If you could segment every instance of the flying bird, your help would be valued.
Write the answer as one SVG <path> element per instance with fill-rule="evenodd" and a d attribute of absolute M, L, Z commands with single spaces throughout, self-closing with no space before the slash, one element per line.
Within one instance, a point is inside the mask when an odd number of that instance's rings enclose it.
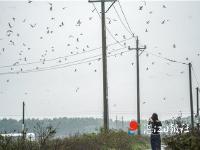
<path fill-rule="evenodd" d="M 139 10 L 142 10 L 143 8 L 143 6 L 139 6 Z"/>
<path fill-rule="evenodd" d="M 51 12 L 53 10 L 52 3 L 49 3 L 50 7 L 51 8 L 49 8 Z"/>
<path fill-rule="evenodd" d="M 8 37 L 14 32 L 12 30 L 7 30 L 7 35 Z"/>
<path fill-rule="evenodd" d="M 127 36 L 123 35 L 123 39 L 126 39 L 126 37 Z"/>
<path fill-rule="evenodd" d="M 81 23 L 80 18 L 77 22 L 76 26 L 80 26 L 82 22 Z"/>
<path fill-rule="evenodd" d="M 26 21 L 26 19 L 25 19 L 21 22 L 25 23 Z"/>
<path fill-rule="evenodd" d="M 9 28 L 12 28 L 13 27 L 10 23 L 9 21 L 8 26 L 9 24 Z"/>
<path fill-rule="evenodd" d="M 9 43 L 10 41 L 11 45 L 15 45 L 14 41 L 10 40 Z"/>
<path fill-rule="evenodd" d="M 79 91 L 79 87 L 77 87 L 76 90 L 77 93 Z"/>
<path fill-rule="evenodd" d="M 68 7 L 64 7 L 62 9 L 64 10 Z"/>
<path fill-rule="evenodd" d="M 165 23 L 165 20 L 164 20 L 160 23 L 163 24 Z"/>
<path fill-rule="evenodd" d="M 150 22 L 150 20 L 146 21 L 146 24 L 149 24 Z"/>
<path fill-rule="evenodd" d="M 64 26 L 64 23 L 62 21 L 61 24 L 58 26 L 60 27 Z"/>
<path fill-rule="evenodd" d="M 34 28 L 36 27 L 36 24 L 30 24 L 31 27 Z"/>
<path fill-rule="evenodd" d="M 154 11 L 149 11 L 149 14 L 152 14 L 153 12 Z"/>

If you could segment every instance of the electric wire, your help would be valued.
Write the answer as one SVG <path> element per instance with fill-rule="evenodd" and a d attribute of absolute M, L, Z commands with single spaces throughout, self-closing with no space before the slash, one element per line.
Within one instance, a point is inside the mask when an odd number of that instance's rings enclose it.
<path fill-rule="evenodd" d="M 100 54 L 98 55 L 97 55 L 90 57 L 85 58 L 78 60 L 73 61 L 62 64 L 55 65 L 46 67 L 44 67 L 36 69 L 30 69 L 22 71 L 16 71 L 10 72 L 12 71 L 6 72 L 1 72 L 0 75 L 16 74 L 24 73 L 37 72 L 49 70 L 53 70 L 63 68 L 69 67 L 82 64 L 95 61 L 97 60 L 101 60 L 102 58 L 101 59 L 101 54 Z M 112 55 L 108 55 L 107 57 L 116 56 L 117 54 L 121 54 L 122 55 L 124 53 L 130 52 L 132 50 L 128 50 L 124 51 L 121 52 L 117 53 L 116 53 Z M 110 53 L 112 53 L 118 51 L 122 49 L 126 49 L 124 48 L 119 48 L 119 49 L 111 51 Z M 99 58 L 96 58 L 97 57 Z"/>
<path fill-rule="evenodd" d="M 126 31 L 132 35 L 133 35 L 131 31 L 129 31 L 129 28 L 128 30 L 121 18 L 115 6 L 113 4 L 113 7 L 122 25 L 125 29 Z"/>
<path fill-rule="evenodd" d="M 122 5 L 121 5 L 119 0 L 117 0 L 120 7 L 120 9 L 123 15 L 129 29 L 133 36 L 134 36 L 134 33 L 132 31 L 127 19 L 125 14 L 122 8 Z"/>
<path fill-rule="evenodd" d="M 197 82 L 198 87 L 200 87 L 199 85 L 200 85 L 195 72 L 193 65 L 192 66 L 192 70 L 195 78 L 196 84 Z"/>
<path fill-rule="evenodd" d="M 114 36 L 111 32 L 109 28 L 107 26 L 106 29 L 112 38 L 122 47 L 123 47 L 125 46 L 121 44 Z M 98 15 L 101 21 L 101 16 L 96 7 L 94 3 L 92 3 L 94 8 Z"/>
<path fill-rule="evenodd" d="M 60 56 L 55 58 L 45 59 L 41 59 L 44 60 L 45 60 L 45 62 L 51 61 L 55 61 L 56 60 L 70 57 L 83 54 L 86 53 L 88 53 L 99 49 L 103 47 L 96 47 L 98 48 L 89 49 L 91 50 L 84 51 L 80 53 L 77 53 L 64 56 Z M 41 61 L 35 61 L 27 63 L 12 65 L 8 65 L 0 66 L 0 70 L 2 68 L 12 67 L 19 66 L 23 66 L 35 64 L 41 63 L 43 61 L 39 60 Z M 109 44 L 108 43 L 107 47 L 111 47 L 110 46 L 118 44 L 118 42 L 114 42 Z M 130 38 L 119 41 L 120 43 L 126 41 L 130 40 L 134 37 L 130 37 Z"/>

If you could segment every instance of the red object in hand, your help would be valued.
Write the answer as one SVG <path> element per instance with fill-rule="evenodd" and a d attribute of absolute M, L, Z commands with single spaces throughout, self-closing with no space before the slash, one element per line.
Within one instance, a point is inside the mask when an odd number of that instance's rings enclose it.
<path fill-rule="evenodd" d="M 138 123 L 137 122 L 133 120 L 133 121 L 130 122 L 130 130 L 134 131 L 134 130 L 138 129 Z"/>

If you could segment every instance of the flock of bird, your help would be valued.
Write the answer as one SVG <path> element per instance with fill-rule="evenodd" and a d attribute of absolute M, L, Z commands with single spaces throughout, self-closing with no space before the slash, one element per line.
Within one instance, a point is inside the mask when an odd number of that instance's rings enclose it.
<path fill-rule="evenodd" d="M 12 46 L 16 46 L 16 45 L 15 41 L 11 38 L 15 35 L 17 36 L 15 37 L 20 37 L 20 33 L 16 32 L 13 30 L 15 23 L 18 18 L 17 17 L 13 17 L 12 16 L 11 21 L 8 22 L 8 29 L 6 32 L 6 36 L 10 39 L 9 41 L 9 45 Z M 15 71 L 15 67 L 18 67 L 25 63 L 26 64 L 31 63 L 25 55 L 24 57 L 24 51 L 20 50 L 18 54 L 20 58 L 19 59 L 19 60 L 13 63 L 10 68 L 10 71 Z M 47 54 L 48 56 L 49 50 L 45 50 L 41 55 L 40 60 L 39 59 L 40 64 L 45 64 L 48 59 Z M 74 39 L 76 43 L 80 43 L 80 39 L 84 34 L 79 32 L 79 36 L 71 35 L 68 36 L 69 39 Z M 84 48 L 80 48 L 77 46 L 75 46 L 75 50 L 82 49 L 82 52 L 85 52 L 90 49 L 90 47 L 87 43 Z M 120 21 L 114 18 L 106 17 L 107 22 L 108 24 L 112 24 L 112 22 L 116 22 Z M 46 34 L 49 35 L 53 34 L 55 31 L 48 26 L 46 28 Z M 28 23 L 29 27 L 34 30 L 39 25 L 36 23 Z M 54 7 L 53 3 L 48 2 L 47 5 L 49 6 L 49 10 L 50 12 L 54 11 Z M 79 28 L 82 24 L 82 23 L 81 19 L 77 19 L 75 26 Z M 117 37 L 121 36 L 123 38 L 122 39 L 126 40 L 127 38 L 126 34 L 120 35 L 118 34 L 120 33 L 115 33 L 114 36 Z M 138 10 L 142 12 L 144 8 L 145 10 L 146 3 L 146 1 L 143 5 L 139 6 Z M 22 43 L 22 46 L 28 50 L 28 51 L 32 49 L 25 43 Z M 170 19 L 164 19 L 159 23 L 163 25 L 170 21 L 168 20 Z M 0 55 L 1 55 L 6 52 L 6 48 L 4 46 L 2 49 L 1 47 Z M 66 23 L 63 20 L 59 25 L 60 28 L 64 27 Z M 147 26 L 151 24 L 151 20 L 147 20 L 145 23 Z M 51 45 L 51 49 L 50 52 L 55 52 L 55 47 Z M 79 54 L 79 52 L 71 51 L 70 53 L 71 55 L 75 54 Z M 28 18 L 27 20 L 26 18 L 22 20 L 23 24 L 27 23 Z M 45 39 L 44 35 L 39 37 L 40 41 Z M 90 21 L 94 20 L 92 16 L 88 17 L 89 22 Z M 62 64 L 63 60 L 63 59 L 58 59 L 58 63 Z M 177 48 L 176 43 L 172 44 L 172 48 Z M 163 10 L 164 9 L 168 9 L 166 5 L 162 5 Z M 41 66 L 36 66 L 34 68 L 39 71 L 40 67 Z M 24 70 L 22 66 L 19 70 L 19 72 L 23 72 Z M 69 47 L 73 45 L 71 43 L 67 43 L 67 47 Z M 56 18 L 51 16 L 50 20 L 56 20 Z M 27 4 L 31 4 L 34 2 L 29 0 Z M 62 7 L 62 10 L 66 10 L 68 8 L 66 7 Z M 78 86 L 75 91 L 78 92 L 80 88 Z M 148 12 L 150 14 L 154 14 L 152 10 Z M 150 53 L 146 53 L 146 57 L 149 57 Z M 147 29 L 146 27 L 145 32 L 149 32 L 149 31 L 148 27 Z M 64 58 L 64 62 L 68 61 L 67 60 L 67 56 L 66 58 Z M 74 72 L 75 72 L 79 71 L 75 67 Z M 146 67 L 146 71 L 149 71 L 149 67 Z M 6 81 L 8 84 L 10 81 L 8 78 Z M 95 9 L 94 9 L 90 11 L 92 11 L 93 14 L 95 11 Z M 155 62 L 152 62 L 151 65 L 155 65 Z M 0 38 L 0 41 L 4 40 L 4 38 Z M 130 63 L 133 67 L 134 63 L 134 62 Z M 184 70 L 179 73 L 184 74 Z M 165 102 L 166 98 L 166 97 L 162 98 Z M 161 56 L 161 52 L 159 52 L 158 55 Z M 94 72 L 97 72 L 97 69 L 94 69 Z M 185 60 L 189 60 L 188 56 Z M 200 53 L 198 53 L 197 56 L 200 56 Z M 141 103 L 146 105 L 146 102 Z M 126 46 L 126 44 L 124 41 L 124 46 Z M 91 64 L 90 62 L 89 65 Z"/>

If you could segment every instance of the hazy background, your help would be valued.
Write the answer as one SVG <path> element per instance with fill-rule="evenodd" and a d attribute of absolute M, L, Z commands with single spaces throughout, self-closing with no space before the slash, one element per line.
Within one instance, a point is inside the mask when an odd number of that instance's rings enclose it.
<path fill-rule="evenodd" d="M 181 113 L 185 116 L 190 115 L 189 91 L 188 70 L 188 66 L 167 61 L 154 56 L 147 52 L 177 60 L 183 62 L 192 62 L 196 75 L 199 81 L 200 67 L 200 20 L 199 16 L 200 12 L 200 2 L 196 1 L 178 1 L 174 2 L 166 1 L 143 2 L 133 1 L 120 1 L 125 14 L 132 30 L 139 38 L 141 45 L 147 44 L 147 50 L 140 56 L 141 98 L 141 119 L 149 118 L 153 112 L 157 112 L 161 120 L 173 117 Z M 101 22 L 92 4 L 86 1 L 78 1 L 52 2 L 52 11 L 50 11 L 51 5 L 46 1 L 29 3 L 26 1 L 0 1 L 0 66 L 13 65 L 16 61 L 21 64 L 38 61 L 45 58 L 49 59 L 81 52 L 85 50 L 101 47 Z M 50 66 L 60 64 L 93 56 L 101 53 L 101 49 L 65 59 L 58 59 L 48 62 L 23 66 L 17 66 L 0 68 L 0 72 L 3 73 L 13 71 L 19 74 L 0 74 L 0 117 L 20 119 L 22 111 L 22 101 L 26 102 L 26 118 L 33 118 L 74 117 L 102 117 L 103 106 L 102 89 L 102 61 L 97 61 L 53 70 L 30 73 L 22 73 L 24 70 Z M 113 53 L 117 55 L 108 59 L 109 112 L 110 118 L 123 117 L 127 120 L 136 119 L 136 78 L 135 51 L 121 54 L 116 54 L 128 50 L 126 48 Z M 112 7 L 106 15 L 108 18 L 106 20 L 108 28 L 115 38 L 120 41 L 131 36 L 124 28 L 119 19 L 114 9 Z M 196 113 L 196 103 L 195 88 L 197 85 L 193 74 L 193 87 L 194 108 Z M 114 6 L 125 23 L 123 15 L 117 2 Z M 136 47 L 134 38 L 126 42 L 127 46 Z M 118 44 L 108 47 L 108 51 L 123 47 Z M 107 44 L 115 42 L 107 31 Z M 100 3 L 95 3 L 96 8 L 100 11 Z M 7 33 L 8 29 L 13 31 L 9 37 Z M 48 30 L 53 31 L 53 33 L 47 34 Z M 107 9 L 111 3 L 106 3 Z M 138 10 L 140 6 L 143 6 L 142 10 Z M 81 22 L 79 27 L 76 22 Z M 36 25 L 32 29 L 31 25 Z"/>

